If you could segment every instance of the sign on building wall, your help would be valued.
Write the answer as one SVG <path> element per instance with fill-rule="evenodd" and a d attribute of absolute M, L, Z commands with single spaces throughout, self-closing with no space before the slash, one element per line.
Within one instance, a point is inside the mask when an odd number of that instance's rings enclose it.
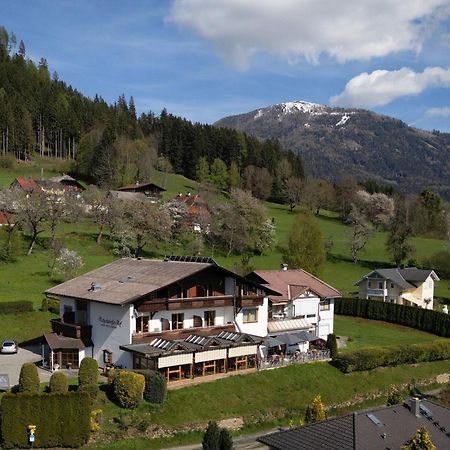
<path fill-rule="evenodd" d="M 103 326 L 111 328 L 117 328 L 122 327 L 123 320 L 105 318 L 101 316 L 99 316 L 98 319 L 102 327 Z"/>

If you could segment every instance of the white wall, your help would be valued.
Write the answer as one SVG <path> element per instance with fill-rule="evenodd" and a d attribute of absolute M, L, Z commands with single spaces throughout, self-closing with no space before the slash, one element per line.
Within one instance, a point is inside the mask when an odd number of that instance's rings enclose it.
<path fill-rule="evenodd" d="M 121 306 L 101 303 L 97 302 L 90 302 L 90 325 L 92 325 L 92 340 L 94 344 L 94 353 L 93 357 L 98 360 L 99 366 L 104 366 L 103 357 L 103 349 L 110 349 L 113 353 L 113 363 L 121 365 L 128 368 L 132 367 L 132 354 L 118 349 L 120 345 L 131 344 L 132 305 Z"/>
<path fill-rule="evenodd" d="M 237 330 L 236 331 L 263 337 L 267 336 L 268 332 L 268 299 L 269 298 L 265 297 L 262 305 L 256 307 L 258 310 L 258 322 L 246 323 L 243 322 L 243 309 L 238 313 L 236 317 L 236 322 L 235 322 Z M 249 308 L 242 308 L 245 309 L 251 309 Z"/>

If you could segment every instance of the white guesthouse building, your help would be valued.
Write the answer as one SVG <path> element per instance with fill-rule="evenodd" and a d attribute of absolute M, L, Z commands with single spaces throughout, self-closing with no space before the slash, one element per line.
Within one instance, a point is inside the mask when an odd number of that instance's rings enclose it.
<path fill-rule="evenodd" d="M 255 272 L 244 278 L 217 265 L 211 258 L 197 257 L 169 257 L 164 260 L 121 259 L 49 289 L 44 293 L 49 297 L 58 299 L 60 303 L 60 318 L 52 320 L 52 333 L 44 335 L 45 356 L 51 369 L 62 367 L 77 367 L 84 356 L 94 357 L 102 368 L 117 365 L 134 369 L 150 368 L 163 371 L 168 379 L 179 379 L 256 366 L 259 355 L 259 348 L 268 335 L 273 336 L 296 331 L 309 331 L 325 339 L 327 334 L 333 331 L 333 297 L 340 294 L 324 283 L 303 271 L 273 272 L 292 275 L 298 281 L 289 283 L 290 298 L 284 297 L 286 291 L 264 279 L 266 272 Z M 286 317 L 276 317 L 279 304 L 285 304 L 282 310 Z M 330 289 L 326 292 L 320 290 L 324 286 Z M 279 296 L 282 303 L 275 301 Z"/>

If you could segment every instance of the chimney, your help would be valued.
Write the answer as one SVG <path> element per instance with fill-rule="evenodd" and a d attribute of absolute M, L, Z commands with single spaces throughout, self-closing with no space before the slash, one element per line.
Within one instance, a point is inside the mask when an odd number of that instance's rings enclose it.
<path fill-rule="evenodd" d="M 283 271 L 287 271 L 288 269 L 288 264 L 284 263 L 282 263 L 280 267 L 280 270 Z"/>
<path fill-rule="evenodd" d="M 413 397 L 411 400 L 411 411 L 417 418 L 421 417 L 420 412 L 420 399 L 417 397 Z"/>

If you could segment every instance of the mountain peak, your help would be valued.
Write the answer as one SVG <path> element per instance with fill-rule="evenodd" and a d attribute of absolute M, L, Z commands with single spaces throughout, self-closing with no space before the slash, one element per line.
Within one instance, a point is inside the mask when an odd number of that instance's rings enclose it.
<path fill-rule="evenodd" d="M 230 128 L 252 134 L 261 139 L 277 138 L 286 149 L 294 150 L 301 155 L 307 172 L 317 177 L 336 179 L 344 175 L 352 174 L 356 178 L 364 180 L 371 179 L 379 182 L 392 184 L 405 192 L 418 192 L 425 187 L 439 193 L 446 198 L 450 198 L 450 182 L 447 175 L 450 171 L 450 134 L 429 132 L 410 127 L 400 120 L 362 109 L 333 107 L 299 100 L 281 103 L 241 114 L 224 118 L 215 123 L 216 126 Z"/>

